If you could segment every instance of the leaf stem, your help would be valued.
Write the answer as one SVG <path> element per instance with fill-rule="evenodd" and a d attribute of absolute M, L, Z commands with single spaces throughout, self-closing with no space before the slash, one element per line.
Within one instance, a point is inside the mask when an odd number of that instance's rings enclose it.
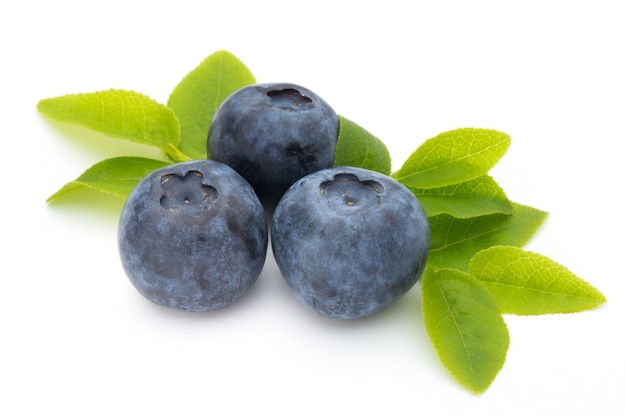
<path fill-rule="evenodd" d="M 189 161 L 193 159 L 182 152 L 175 146 L 172 144 L 170 144 L 165 148 L 163 150 L 170 159 L 174 162 L 180 162 Z"/>

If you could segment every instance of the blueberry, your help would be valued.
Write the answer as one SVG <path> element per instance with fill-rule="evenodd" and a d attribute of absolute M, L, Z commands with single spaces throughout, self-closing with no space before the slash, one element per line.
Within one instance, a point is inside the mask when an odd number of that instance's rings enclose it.
<path fill-rule="evenodd" d="M 391 178 L 379 173 L 355 167 L 336 167 L 315 172 L 297 181 L 285 194 L 275 209 L 271 231 L 272 250 L 281 273 L 298 299 L 321 315 L 339 319 L 352 319 L 369 316 L 396 301 L 416 283 L 424 270 L 430 243 L 430 231 L 427 217 L 419 201 L 407 188 Z"/>
<path fill-rule="evenodd" d="M 118 228 L 119 250 L 123 267 L 130 280 L 142 295 L 155 303 L 177 309 L 198 312 L 214 310 L 227 306 L 239 299 L 257 279 L 264 265 L 268 242 L 268 229 L 263 208 L 251 186 L 231 168 L 216 161 L 204 160 L 179 163 L 155 171 L 142 180 L 129 196 L 123 208 Z"/>
<path fill-rule="evenodd" d="M 338 117 L 333 109 L 317 95 L 308 89 L 294 84 L 281 83 L 248 85 L 232 93 L 219 107 L 214 115 L 208 135 L 207 150 L 210 158 L 229 165 L 242 175 L 253 187 L 267 211 L 272 212 L 280 198 L 293 183 L 305 175 L 326 168 L 332 167 L 339 128 Z"/>

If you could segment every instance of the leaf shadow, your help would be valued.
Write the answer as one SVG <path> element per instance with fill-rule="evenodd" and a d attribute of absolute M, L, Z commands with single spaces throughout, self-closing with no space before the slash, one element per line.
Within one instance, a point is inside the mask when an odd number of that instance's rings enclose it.
<path fill-rule="evenodd" d="M 95 218 L 100 222 L 106 222 L 116 227 L 124 204 L 124 200 L 118 197 L 86 188 L 83 187 L 70 192 L 59 197 L 47 203 L 50 209 L 63 211 L 65 215 L 72 217 Z"/>
<path fill-rule="evenodd" d="M 46 119 L 46 124 L 54 135 L 70 146 L 76 148 L 77 144 L 80 150 L 95 158 L 105 158 L 115 156 L 139 156 L 171 162 L 167 158 L 164 152 L 155 147 L 136 143 L 125 139 L 109 136 L 79 125 L 54 121 Z"/>

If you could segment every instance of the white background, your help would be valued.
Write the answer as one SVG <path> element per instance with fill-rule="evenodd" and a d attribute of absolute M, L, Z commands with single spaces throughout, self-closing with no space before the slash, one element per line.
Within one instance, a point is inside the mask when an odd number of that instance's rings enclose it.
<path fill-rule="evenodd" d="M 2 161 L 1 202 L 2 238 L 0 292 L 0 416 L 230 415 L 318 416 L 322 415 L 541 416 L 625 416 L 624 391 L 624 327 L 625 311 L 623 171 L 626 109 L 626 16 L 622 3 L 605 1 L 358 1 L 204 1 L 113 1 L 101 2 L 57 1 L 4 2 L 0 8 L 0 102 Z M 228 49 L 245 62 L 260 82 L 290 81 L 315 90 L 340 113 L 365 127 L 389 145 L 395 170 L 422 141 L 444 131 L 468 126 L 498 129 L 512 135 L 512 147 L 492 173 L 513 200 L 551 212 L 548 221 L 526 248 L 550 256 L 601 290 L 610 302 L 597 310 L 564 316 L 506 317 L 512 342 L 504 368 L 486 393 L 478 397 L 461 387 L 441 365 L 423 327 L 419 285 L 389 309 L 363 321 L 341 322 L 320 318 L 299 304 L 282 281 L 271 255 L 258 282 L 238 303 L 222 311 L 197 316 L 153 306 L 136 292 L 120 268 L 115 231 L 122 201 L 83 191 L 49 206 L 44 199 L 103 158 L 122 155 L 160 155 L 140 147 L 48 121 L 34 109 L 40 98 L 112 88 L 134 89 L 164 103 L 177 82 L 209 54 L 220 49 Z"/>

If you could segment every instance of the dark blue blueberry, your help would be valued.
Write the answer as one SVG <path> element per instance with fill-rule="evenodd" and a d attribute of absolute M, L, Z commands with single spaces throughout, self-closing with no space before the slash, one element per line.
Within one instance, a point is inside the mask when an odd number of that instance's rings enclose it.
<path fill-rule="evenodd" d="M 204 160 L 174 164 L 151 173 L 139 183 L 129 196 L 122 211 L 118 229 L 119 247 L 122 264 L 130 280 L 142 295 L 155 303 L 177 309 L 198 312 L 214 310 L 225 307 L 239 299 L 257 279 L 264 265 L 268 242 L 268 230 L 263 208 L 251 186 L 231 168 L 216 161 Z"/>
<path fill-rule="evenodd" d="M 285 191 L 297 180 L 308 174 L 333 165 L 339 126 L 338 117 L 332 108 L 312 91 L 298 85 L 283 83 L 259 84 L 244 87 L 231 94 L 220 106 L 214 115 L 208 137 L 207 149 L 209 158 L 228 164 L 238 172 L 252 185 L 266 209 L 271 212 Z"/>
<path fill-rule="evenodd" d="M 272 249 L 280 271 L 298 299 L 315 311 L 324 316 L 341 319 L 353 319 L 371 315 L 400 298 L 417 282 L 425 267 L 430 243 L 430 231 L 427 216 L 417 199 L 407 188 L 391 178 L 376 172 L 353 167 L 336 167 L 311 174 L 296 182 L 285 194 L 275 209 L 271 233 Z"/>

